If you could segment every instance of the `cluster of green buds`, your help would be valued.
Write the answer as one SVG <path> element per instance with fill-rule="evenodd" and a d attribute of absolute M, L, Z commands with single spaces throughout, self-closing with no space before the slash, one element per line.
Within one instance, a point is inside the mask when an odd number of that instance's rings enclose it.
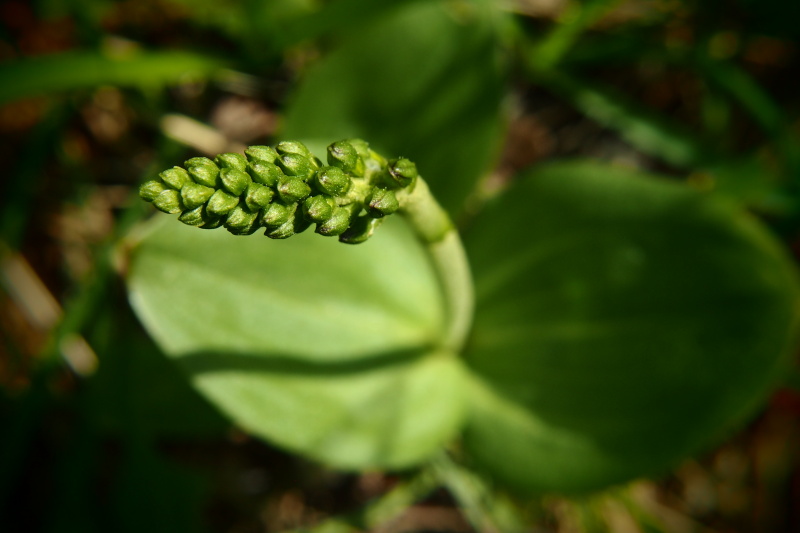
<path fill-rule="evenodd" d="M 360 243 L 369 238 L 385 216 L 393 213 L 401 207 L 402 191 L 413 191 L 418 175 L 415 164 L 404 158 L 386 160 L 369 148 L 367 143 L 359 139 L 350 139 L 332 143 L 327 149 L 327 165 L 313 155 L 303 143 L 296 141 L 283 141 L 273 148 L 268 146 L 250 146 L 243 155 L 235 153 L 220 154 L 213 159 L 197 157 L 185 161 L 184 168 L 177 166 L 159 173 L 159 178 L 145 182 L 140 189 L 140 196 L 165 213 L 178 214 L 182 223 L 207 229 L 223 226 L 235 235 L 249 235 L 263 227 L 268 237 L 278 239 L 287 238 L 316 224 L 316 233 L 327 236 L 338 236 L 340 241 L 347 243 Z"/>

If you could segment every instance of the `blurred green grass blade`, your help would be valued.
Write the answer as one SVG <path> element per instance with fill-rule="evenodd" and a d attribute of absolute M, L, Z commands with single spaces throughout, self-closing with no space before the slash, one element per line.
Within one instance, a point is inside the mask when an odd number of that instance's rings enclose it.
<path fill-rule="evenodd" d="M 578 39 L 584 30 L 617 4 L 620 0 L 597 0 L 579 1 L 575 0 L 569 4 L 557 23 L 545 37 L 533 48 L 530 59 L 535 62 L 538 68 L 544 70 L 549 70 L 555 67 L 570 50 Z"/>
<path fill-rule="evenodd" d="M 618 131 L 621 136 L 635 147 L 644 152 L 679 168 L 695 168 L 704 166 L 715 159 L 715 151 L 706 146 L 684 129 L 627 98 L 619 92 L 597 83 L 593 83 L 565 72 L 547 73 L 532 73 L 534 80 L 544 86 L 558 97 L 566 98 L 578 109 L 601 124 Z"/>
<path fill-rule="evenodd" d="M 388 492 L 359 511 L 353 523 L 359 525 L 359 530 L 373 531 L 383 524 L 387 524 L 412 505 L 424 499 L 439 486 L 438 480 L 431 473 L 428 469 L 422 469 L 411 478 L 396 485 Z"/>
<path fill-rule="evenodd" d="M 661 43 L 650 42 L 644 34 L 635 33 L 592 38 L 569 50 L 560 63 L 571 68 L 552 71 L 539 69 L 536 57 L 536 47 L 531 45 L 530 65 L 532 78 L 546 87 L 558 96 L 567 98 L 573 105 L 598 122 L 615 130 L 635 147 L 676 167 L 707 172 L 712 175 L 719 189 L 746 204 L 764 212 L 786 215 L 796 210 L 796 203 L 782 188 L 787 182 L 787 176 L 795 176 L 800 168 L 800 142 L 788 126 L 784 111 L 770 95 L 748 74 L 732 62 L 708 58 L 693 48 L 677 46 L 667 48 Z M 761 127 L 767 136 L 766 143 L 774 146 L 781 158 L 777 166 L 763 157 L 762 151 L 755 150 L 750 154 L 730 153 L 724 140 L 714 146 L 683 126 L 638 104 L 618 90 L 585 80 L 569 71 L 594 65 L 623 64 L 648 61 L 668 67 L 693 69 L 699 78 L 717 90 L 706 96 L 704 110 L 708 126 L 707 137 L 722 139 L 729 137 L 727 127 L 731 105 L 736 102 Z"/>
<path fill-rule="evenodd" d="M 697 67 L 708 79 L 729 94 L 744 110 L 750 114 L 772 140 L 789 166 L 790 173 L 794 174 L 800 167 L 800 143 L 797 137 L 789 128 L 786 112 L 764 89 L 761 85 L 746 72 L 734 63 L 708 60 L 700 60 Z"/>
<path fill-rule="evenodd" d="M 732 63 L 705 59 L 697 62 L 697 68 L 712 81 L 727 92 L 742 105 L 765 130 L 770 133 L 776 133 L 783 128 L 785 113 L 752 77 Z"/>
<path fill-rule="evenodd" d="M 613 33 L 599 37 L 590 37 L 580 46 L 570 50 L 562 62 L 572 69 L 611 64 L 620 65 L 648 62 L 657 63 L 669 68 L 688 67 L 696 71 L 698 75 L 721 89 L 742 106 L 768 134 L 777 135 L 786 127 L 785 112 L 754 78 L 732 61 L 725 61 L 711 58 L 694 48 L 686 46 L 673 46 L 666 48 L 662 42 L 654 43 L 640 31 L 624 31 L 620 34 Z M 536 64 L 537 47 L 533 47 L 531 61 Z"/>
<path fill-rule="evenodd" d="M 651 42 L 654 35 L 658 35 L 658 29 L 656 23 L 652 22 L 641 26 L 618 27 L 614 32 L 602 33 L 582 34 L 580 44 L 569 49 L 559 64 L 560 68 L 573 71 L 598 65 L 609 66 L 614 66 L 642 60 L 650 60 L 657 47 Z M 662 47 L 659 42 L 658 48 Z"/>
<path fill-rule="evenodd" d="M 559 64 L 574 69 L 584 68 L 596 65 L 625 64 L 651 62 L 671 68 L 689 68 L 694 70 L 701 79 L 717 88 L 740 106 L 758 124 L 774 143 L 793 174 L 800 168 L 800 143 L 788 126 L 786 112 L 756 80 L 734 62 L 715 59 L 692 47 L 684 46 L 665 47 L 662 42 L 654 42 L 644 34 L 642 28 L 634 31 L 626 31 L 581 40 L 582 45 L 569 48 Z M 663 145 L 666 152 L 671 153 L 676 146 L 674 140 L 676 134 L 684 138 L 684 147 L 677 151 L 686 153 L 689 145 L 699 146 L 702 142 L 687 131 L 680 131 L 680 127 L 645 111 L 644 115 L 657 122 L 657 127 L 674 141 Z M 629 116 L 643 114 L 634 104 L 625 101 L 624 96 L 594 85 L 593 92 L 602 92 L 607 105 L 598 107 L 615 107 L 619 110 L 627 107 L 625 114 Z M 587 87 L 587 83 L 568 73 L 569 69 L 562 69 L 552 77 L 561 77 L 576 90 L 575 85 Z M 540 68 L 539 45 L 532 45 L 530 63 L 534 69 Z M 629 121 L 619 119 L 606 122 L 613 127 L 624 128 L 629 125 Z M 600 117 L 610 117 L 614 112 L 598 110 Z M 713 112 L 725 112 L 718 103 Z M 676 165 L 682 158 L 677 156 L 677 162 L 670 159 L 664 160 Z M 636 145 L 645 151 L 651 144 Z M 727 155 L 721 150 L 717 150 L 720 159 Z M 660 156 L 660 152 L 647 152 Z M 716 131 L 717 135 L 724 132 Z"/>
<path fill-rule="evenodd" d="M 133 86 L 147 88 L 158 87 L 169 84 L 208 78 L 221 70 L 226 64 L 221 60 L 210 56 L 178 51 L 148 52 L 133 51 L 122 54 L 114 54 L 101 51 L 77 51 L 25 59 L 0 64 L 0 104 L 26 97 L 35 96 L 103 85 Z"/>

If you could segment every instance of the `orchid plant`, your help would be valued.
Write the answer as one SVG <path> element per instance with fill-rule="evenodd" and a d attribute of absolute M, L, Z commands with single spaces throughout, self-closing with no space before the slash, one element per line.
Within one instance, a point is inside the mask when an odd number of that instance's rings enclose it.
<path fill-rule="evenodd" d="M 471 468 L 496 486 L 519 493 L 591 491 L 640 476 L 660 474 L 686 456 L 702 450 L 751 415 L 785 370 L 795 316 L 794 271 L 768 233 L 731 203 L 677 184 L 586 164 L 559 164 L 539 169 L 493 200 L 460 233 L 409 159 L 386 159 L 358 138 L 330 143 L 325 164 L 300 141 L 288 141 L 209 158 L 193 158 L 141 186 L 140 196 L 165 213 L 178 214 L 183 226 L 158 217 L 133 248 L 128 279 L 134 307 L 154 338 L 223 413 L 253 435 L 342 470 L 440 468 L 444 457 L 458 468 Z M 320 237 L 301 233 L 313 225 Z M 275 242 L 253 235 L 260 230 Z"/>

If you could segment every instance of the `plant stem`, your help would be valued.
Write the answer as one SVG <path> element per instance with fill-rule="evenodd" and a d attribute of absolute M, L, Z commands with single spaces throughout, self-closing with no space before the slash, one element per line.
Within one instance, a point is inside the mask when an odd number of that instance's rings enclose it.
<path fill-rule="evenodd" d="M 534 50 L 536 63 L 541 69 L 548 70 L 555 69 L 567 53 L 575 44 L 578 39 L 585 30 L 619 3 L 617 0 L 585 0 L 569 2 L 559 21 L 537 45 Z"/>
<path fill-rule="evenodd" d="M 487 533 L 514 533 L 528 530 L 524 518 L 511 500 L 496 492 L 476 473 L 454 462 L 447 453 L 443 451 L 431 461 L 429 467 L 440 484 L 447 489 L 456 501 L 464 516 L 471 524 L 476 531 Z"/>
<path fill-rule="evenodd" d="M 417 178 L 417 182 L 411 191 L 398 194 L 399 211 L 411 225 L 420 241 L 425 247 L 432 261 L 441 285 L 446 307 L 446 330 L 442 347 L 457 353 L 463 346 L 470 329 L 474 308 L 474 290 L 468 260 L 456 228 L 446 212 L 433 197 L 427 184 L 422 178 Z"/>
<path fill-rule="evenodd" d="M 313 526 L 294 530 L 290 533 L 356 533 L 360 531 L 370 531 L 398 517 L 411 506 L 427 496 L 439 486 L 438 480 L 427 469 L 423 469 L 409 479 L 400 482 L 388 492 L 353 514 L 332 518 Z"/>

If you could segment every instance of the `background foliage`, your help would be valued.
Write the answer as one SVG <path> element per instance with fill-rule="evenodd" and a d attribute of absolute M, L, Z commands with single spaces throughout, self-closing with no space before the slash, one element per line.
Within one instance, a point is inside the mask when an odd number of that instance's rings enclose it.
<path fill-rule="evenodd" d="M 553 2 L 296 0 L 210 2 L 85 0 L 67 5 L 43 0 L 0 5 L 0 152 L 5 163 L 0 212 L 0 332 L 0 531 L 278 531 L 353 512 L 392 487 L 410 486 L 420 495 L 434 489 L 429 480 L 372 472 L 358 475 L 335 472 L 270 446 L 234 427 L 200 396 L 162 352 L 196 349 L 149 326 L 159 349 L 133 317 L 121 279 L 128 273 L 129 232 L 147 213 L 134 196 L 137 183 L 198 152 L 214 153 L 281 138 L 302 138 L 316 151 L 340 136 L 363 136 L 385 154 L 402 154 L 417 162 L 438 198 L 464 227 L 478 283 L 478 323 L 468 362 L 496 382 L 524 384 L 554 367 L 545 360 L 511 376 L 491 361 L 498 352 L 516 353 L 514 328 L 529 328 L 503 294 L 541 291 L 514 271 L 550 241 L 557 248 L 536 279 L 584 302 L 603 302 L 611 280 L 584 262 L 590 256 L 625 282 L 636 279 L 637 250 L 613 240 L 663 235 L 666 225 L 681 229 L 644 249 L 667 277 L 641 283 L 667 309 L 672 295 L 695 283 L 697 316 L 680 316 L 688 325 L 704 319 L 705 298 L 735 290 L 761 294 L 761 279 L 743 279 L 742 234 L 769 258 L 798 248 L 800 148 L 796 137 L 800 102 L 794 89 L 800 57 L 795 4 L 778 1 Z M 800 405 L 796 362 L 793 376 L 749 427 L 717 449 L 657 477 L 584 498 L 526 498 L 515 503 L 529 527 L 558 531 L 791 531 L 800 528 Z M 490 499 L 469 472 L 442 468 L 446 486 L 390 523 L 389 530 L 510 530 L 505 497 Z M 387 290 L 418 295 L 402 317 L 409 325 L 386 340 L 380 321 L 394 322 L 401 299 L 368 301 L 382 281 L 358 278 L 366 297 L 351 304 L 369 310 L 375 327 L 346 339 L 349 354 L 362 354 L 396 342 L 409 346 L 439 319 L 424 276 Z M 645 442 L 607 442 L 623 458 L 675 453 L 668 424 L 686 425 L 686 410 L 739 384 L 729 376 L 757 376 L 749 386 L 764 389 L 759 368 L 744 363 L 696 372 L 694 385 L 675 392 L 671 419 L 647 425 Z M 492 450 L 490 436 L 504 433 L 504 419 L 473 389 L 479 416 L 469 424 L 464 441 L 488 462 L 521 454 L 510 477 L 550 466 L 530 462 L 511 437 L 502 450 Z M 779 305 L 756 316 L 729 308 L 708 334 L 722 360 L 776 335 L 742 336 L 752 322 L 785 322 Z M 649 182 L 620 201 L 595 206 L 612 184 L 646 172 L 715 194 L 717 203 L 695 205 L 688 192 Z M 595 349 L 613 351 L 622 373 L 638 366 L 636 345 L 657 336 L 666 322 L 655 320 L 622 332 L 631 350 L 619 352 L 620 339 L 590 338 Z M 549 402 L 520 393 L 505 414 L 528 410 L 567 423 L 588 413 L 576 412 L 555 381 Z M 206 351 L 193 362 L 202 373 L 231 342 L 262 346 L 275 340 L 246 334 L 200 339 L 201 322 L 190 340 Z M 171 306 L 168 265 L 154 252 L 140 260 L 164 284 L 139 287 Z M 497 258 L 498 232 L 521 243 L 507 265 L 498 265 Z M 571 269 L 588 285 L 560 287 L 546 276 Z M 535 312 L 541 323 L 571 316 L 556 303 Z M 455 404 L 438 427 L 449 435 L 464 415 Z M 685 208 L 665 214 L 650 202 L 661 196 L 666 195 Z M 782 251 L 740 209 L 759 217 L 783 245 Z M 698 435 L 720 422 L 713 414 L 692 422 Z M 610 379 L 596 397 L 612 403 L 619 384 Z M 461 393 L 431 385 L 440 406 Z M 399 227 L 387 229 L 386 247 L 409 237 Z M 253 250 L 253 270 L 280 268 Z M 794 297 L 788 282 L 772 287 L 776 300 Z M 434 384 L 455 383 L 452 369 L 443 365 Z M 353 382 L 323 379 L 321 387 L 353 389 Z M 369 513 L 349 516 L 363 528 L 376 523 Z M 175 227 L 175 241 L 188 246 L 193 235 Z M 695 258 L 721 279 L 694 272 Z M 416 451 L 397 445 L 397 465 Z M 784 263 L 764 259 L 765 270 L 782 271 Z M 553 339 L 543 335 L 535 345 L 545 354 Z M 212 253 L 197 279 L 214 273 Z M 584 340 L 596 331 L 571 332 L 564 338 Z M 649 422 L 641 406 L 621 406 L 639 417 Z M 578 201 L 557 184 L 575 183 Z M 292 380 L 285 375 L 271 384 L 278 391 Z M 640 300 L 610 302 L 626 310 Z M 306 394 L 329 394 L 315 385 Z M 347 308 L 346 293 L 334 301 Z"/>

